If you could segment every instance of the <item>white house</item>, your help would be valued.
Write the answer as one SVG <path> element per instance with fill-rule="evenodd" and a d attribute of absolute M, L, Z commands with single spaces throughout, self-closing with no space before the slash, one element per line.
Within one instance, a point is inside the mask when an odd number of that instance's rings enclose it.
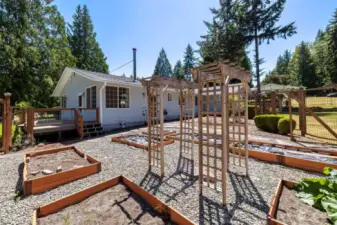
<path fill-rule="evenodd" d="M 99 116 L 102 127 L 106 131 L 124 127 L 130 127 L 145 124 L 147 121 L 147 101 L 146 90 L 139 81 L 134 81 L 134 79 L 120 76 L 94 72 L 73 68 L 66 67 L 63 72 L 52 95 L 54 97 L 60 97 L 61 108 L 99 108 Z M 179 96 L 176 91 L 167 89 L 164 94 L 164 108 L 167 112 L 166 119 L 169 120 L 178 119 L 180 115 L 179 100 Z M 96 116 L 94 111 L 83 111 L 83 116 L 84 120 L 90 120 L 90 117 Z"/>

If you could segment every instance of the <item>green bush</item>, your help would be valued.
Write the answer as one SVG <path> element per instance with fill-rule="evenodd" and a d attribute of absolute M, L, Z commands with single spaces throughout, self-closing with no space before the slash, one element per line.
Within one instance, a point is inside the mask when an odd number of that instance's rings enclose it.
<path fill-rule="evenodd" d="M 283 134 L 287 134 L 290 133 L 290 118 L 285 117 L 285 118 L 280 119 L 278 122 L 278 127 L 279 133 Z M 296 126 L 296 121 L 294 120 L 292 120 L 292 130 L 294 130 Z"/>
<path fill-rule="evenodd" d="M 20 128 L 14 125 L 12 125 L 12 141 L 13 145 L 18 145 L 22 140 L 22 133 Z M 2 140 L 2 123 L 0 123 L 0 144 Z"/>
<path fill-rule="evenodd" d="M 278 131 L 278 121 L 284 116 L 272 114 L 261 114 L 263 115 L 258 115 L 254 117 L 254 121 L 257 128 L 258 126 L 258 128 L 268 132 L 272 132 L 274 133 Z"/>

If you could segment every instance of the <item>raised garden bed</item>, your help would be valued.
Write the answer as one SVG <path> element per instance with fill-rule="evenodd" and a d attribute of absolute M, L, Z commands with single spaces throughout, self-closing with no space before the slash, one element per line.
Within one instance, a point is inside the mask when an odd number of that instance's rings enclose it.
<path fill-rule="evenodd" d="M 163 134 L 164 136 L 171 135 L 172 135 L 176 133 L 176 131 L 165 129 L 164 130 Z M 158 132 L 152 132 L 152 135 L 158 136 L 161 134 Z M 149 134 L 147 133 L 149 132 L 145 131 L 143 132 L 142 133 L 142 134 L 147 135 Z"/>
<path fill-rule="evenodd" d="M 57 224 L 159 224 L 173 224 L 192 225 L 193 223 L 174 209 L 161 201 L 151 194 L 147 192 L 123 176 L 119 176 L 112 179 L 60 199 L 38 208 L 34 211 L 32 225 Z"/>
<path fill-rule="evenodd" d="M 101 163 L 92 157 L 83 153 L 73 146 L 69 146 L 60 148 L 26 154 L 24 157 L 23 183 L 24 195 L 37 194 L 51 189 L 66 183 L 92 175 L 101 171 Z"/>
<path fill-rule="evenodd" d="M 116 142 L 129 145 L 134 147 L 143 149 L 148 150 L 148 137 L 144 135 L 138 135 L 132 134 L 134 135 L 129 135 L 114 137 L 112 139 L 113 142 Z M 174 140 L 166 138 L 164 138 L 164 145 L 168 145 L 174 143 Z M 152 146 L 153 149 L 158 147 L 159 145 L 160 144 Z"/>
<path fill-rule="evenodd" d="M 337 151 L 329 151 L 331 150 L 313 148 L 270 143 L 254 141 L 249 141 L 248 149 L 248 153 L 249 157 L 268 162 L 277 163 L 284 165 L 309 171 L 317 172 L 321 173 L 325 167 L 337 169 Z M 240 148 L 232 147 L 230 149 L 233 154 L 239 154 L 244 155 L 244 151 L 239 149 Z M 180 141 L 180 134 L 172 135 L 166 137 L 169 139 L 176 140 Z M 199 143 L 199 139 L 196 133 L 193 142 L 197 144 Z M 221 138 L 216 139 L 218 145 L 221 144 Z M 202 141 L 207 141 L 207 139 L 204 135 Z M 208 140 L 213 143 L 214 139 L 212 138 Z"/>
<path fill-rule="evenodd" d="M 296 196 L 294 191 L 290 190 L 292 189 L 296 183 L 289 181 L 281 180 L 278 185 L 271 204 L 267 219 L 268 225 L 274 225 L 297 224 L 305 225 L 322 224 L 328 224 L 328 217 L 327 213 L 323 212 L 308 205 L 304 203 Z"/>

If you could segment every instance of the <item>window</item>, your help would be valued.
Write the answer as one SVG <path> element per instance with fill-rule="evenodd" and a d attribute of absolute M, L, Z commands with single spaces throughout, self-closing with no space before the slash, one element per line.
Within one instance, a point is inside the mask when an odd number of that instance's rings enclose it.
<path fill-rule="evenodd" d="M 126 88 L 119 87 L 119 108 L 129 108 L 129 90 L 130 89 Z"/>
<path fill-rule="evenodd" d="M 92 86 L 94 87 L 91 87 L 91 103 L 90 108 L 96 108 L 96 86 Z"/>
<path fill-rule="evenodd" d="M 96 86 L 92 86 L 92 87 L 86 89 L 86 108 L 96 108 Z"/>
<path fill-rule="evenodd" d="M 128 108 L 130 107 L 129 94 L 129 88 L 117 87 L 107 86 L 106 89 L 106 108 Z"/>
<path fill-rule="evenodd" d="M 170 93 L 168 93 L 168 100 L 169 102 L 172 101 L 172 94 Z"/>
<path fill-rule="evenodd" d="M 82 106 L 82 94 L 78 96 L 78 107 L 81 108 Z"/>
<path fill-rule="evenodd" d="M 62 96 L 61 99 L 61 108 L 66 108 L 67 98 L 66 96 Z"/>

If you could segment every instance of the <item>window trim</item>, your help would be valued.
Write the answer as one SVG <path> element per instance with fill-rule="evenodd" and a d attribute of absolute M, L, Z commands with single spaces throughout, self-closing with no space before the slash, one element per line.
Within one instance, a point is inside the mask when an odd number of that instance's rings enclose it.
<path fill-rule="evenodd" d="M 104 95 L 105 99 L 103 100 L 105 100 L 105 104 L 104 105 L 105 109 L 131 109 L 131 88 L 129 87 L 117 85 L 106 85 L 105 88 Z M 107 107 L 106 102 L 107 98 L 106 91 L 107 87 L 113 87 L 117 88 L 117 107 L 115 108 Z M 129 107 L 125 108 L 120 108 L 119 105 L 119 90 L 120 86 L 121 88 L 125 88 L 128 89 L 129 95 Z"/>
<path fill-rule="evenodd" d="M 67 96 L 66 95 L 62 95 L 61 97 L 61 101 L 60 104 L 61 108 L 66 108 L 67 104 Z M 65 101 L 65 105 L 64 103 Z"/>
<path fill-rule="evenodd" d="M 91 86 L 87 86 L 85 89 L 85 93 L 84 91 L 85 97 L 85 108 L 93 108 L 91 107 L 92 103 L 92 98 L 91 100 L 92 96 L 92 92 L 91 88 L 94 87 L 96 87 L 96 108 L 98 108 L 97 105 L 98 107 L 97 102 L 98 102 L 97 99 L 97 85 L 89 85 Z M 90 91 L 90 95 L 89 100 L 90 104 L 89 102 L 90 105 L 88 107 L 87 102 L 87 89 L 91 90 Z M 83 101 L 82 104 L 83 106 Z"/>
<path fill-rule="evenodd" d="M 168 93 L 168 102 L 172 102 L 173 100 L 173 98 L 172 93 Z"/>

